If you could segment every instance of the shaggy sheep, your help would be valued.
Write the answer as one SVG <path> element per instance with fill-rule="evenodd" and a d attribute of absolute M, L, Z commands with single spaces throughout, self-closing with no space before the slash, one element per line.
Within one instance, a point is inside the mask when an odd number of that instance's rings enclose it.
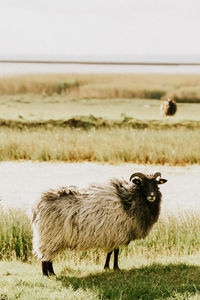
<path fill-rule="evenodd" d="M 112 252 L 114 249 L 114 269 L 118 269 L 118 262 L 119 246 L 129 244 L 130 241 L 146 237 L 153 225 L 158 219 L 160 211 L 161 195 L 158 185 L 166 182 L 166 179 L 161 179 L 161 173 L 158 172 L 153 175 L 145 175 L 141 173 L 135 173 L 131 175 L 129 182 L 125 180 L 113 179 L 106 184 L 94 184 L 85 189 L 80 189 L 74 186 L 57 190 L 51 190 L 43 194 L 40 200 L 33 209 L 33 216 L 32 220 L 33 232 L 33 251 L 42 262 L 43 275 L 54 275 L 52 260 L 58 252 L 66 248 L 79 250 L 96 249 L 100 248 L 108 251 L 104 269 L 109 268 L 109 263 Z"/>
<path fill-rule="evenodd" d="M 163 102 L 161 105 L 161 114 L 164 116 L 172 116 L 176 113 L 177 109 L 177 105 L 175 100 L 171 100 L 170 97 L 168 100 Z"/>

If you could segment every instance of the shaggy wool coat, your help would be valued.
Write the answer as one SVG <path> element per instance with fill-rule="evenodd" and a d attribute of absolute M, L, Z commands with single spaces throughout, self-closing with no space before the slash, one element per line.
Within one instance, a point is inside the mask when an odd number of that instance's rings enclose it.
<path fill-rule="evenodd" d="M 57 253 L 64 249 L 74 249 L 79 250 L 96 249 L 101 248 L 110 251 L 128 243 L 133 240 L 143 238 L 148 234 L 153 224 L 157 221 L 160 211 L 161 194 L 158 188 L 156 192 L 156 200 L 153 204 L 146 200 L 134 183 L 123 180 L 113 179 L 107 184 L 100 184 L 92 185 L 87 189 L 79 189 L 73 186 L 56 190 L 51 190 L 43 194 L 40 200 L 33 209 L 33 217 L 32 221 L 33 231 L 33 251 L 41 261 L 51 261 Z"/>

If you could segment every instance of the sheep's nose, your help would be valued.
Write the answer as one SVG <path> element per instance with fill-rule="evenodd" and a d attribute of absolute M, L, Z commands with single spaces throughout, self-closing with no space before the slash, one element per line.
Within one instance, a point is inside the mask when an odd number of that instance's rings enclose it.
<path fill-rule="evenodd" d="M 155 193 L 151 193 L 150 196 L 147 197 L 147 200 L 150 202 L 154 202 L 156 199 L 155 195 L 153 194 Z"/>

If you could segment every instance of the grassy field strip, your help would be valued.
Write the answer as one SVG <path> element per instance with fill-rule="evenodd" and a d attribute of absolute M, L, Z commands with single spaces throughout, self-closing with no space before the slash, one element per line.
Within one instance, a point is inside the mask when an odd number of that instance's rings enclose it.
<path fill-rule="evenodd" d="M 193 130 L 177 129 L 156 130 L 150 129 L 143 130 L 123 129 L 116 128 L 110 129 L 103 129 L 86 131 L 63 128 L 24 130 L 23 131 L 15 129 L 0 128 L 0 161 L 17 160 L 48 161 L 54 161 L 77 162 L 89 161 L 105 163 L 121 163 L 154 164 L 184 165 L 189 164 L 199 164 L 200 160 L 200 129 Z M 186 141 L 191 141 L 186 145 Z"/>
<path fill-rule="evenodd" d="M 76 97 L 79 96 L 90 98 L 135 98 L 160 99 L 163 97 L 172 97 L 179 101 L 185 101 L 198 102 L 200 98 L 200 75 L 194 75 L 140 74 L 60 74 L 56 74 L 46 75 L 37 74 L 33 75 L 11 76 L 0 79 L 0 95 L 11 94 L 24 94 L 31 93 L 47 95 L 58 94 L 71 94 Z"/>

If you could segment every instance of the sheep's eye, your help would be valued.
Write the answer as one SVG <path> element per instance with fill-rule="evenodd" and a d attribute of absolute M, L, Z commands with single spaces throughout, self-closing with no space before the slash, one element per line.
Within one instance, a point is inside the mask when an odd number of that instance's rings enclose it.
<path fill-rule="evenodd" d="M 167 180 L 162 178 L 160 178 L 160 181 L 159 179 L 157 183 L 160 184 L 165 184 L 163 183 L 167 182 Z"/>
<path fill-rule="evenodd" d="M 132 182 L 137 185 L 139 186 L 141 183 L 142 182 L 138 179 L 133 179 Z"/>

